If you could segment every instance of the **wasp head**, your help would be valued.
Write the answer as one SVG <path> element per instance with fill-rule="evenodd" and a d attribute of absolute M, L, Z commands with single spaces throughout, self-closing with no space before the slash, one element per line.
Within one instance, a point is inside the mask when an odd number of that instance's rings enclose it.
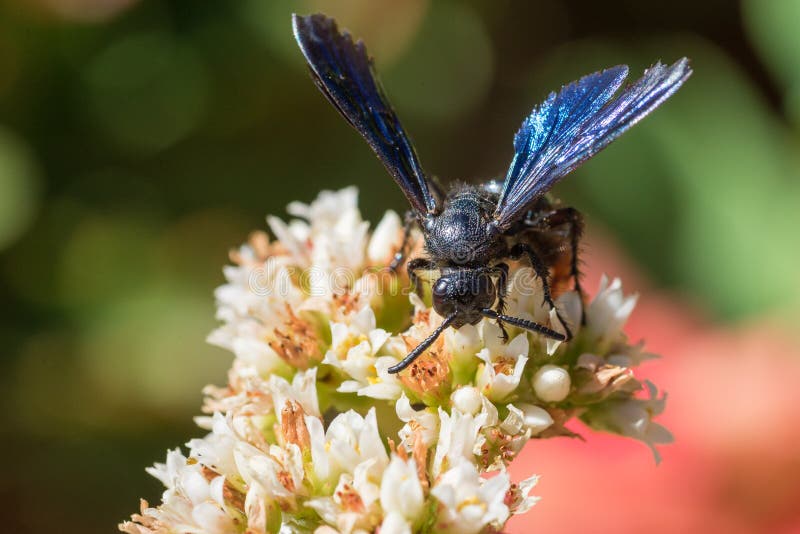
<path fill-rule="evenodd" d="M 487 269 L 456 268 L 446 271 L 437 279 L 432 288 L 433 307 L 441 317 L 455 316 L 451 324 L 457 328 L 467 324 L 475 324 L 483 318 L 482 310 L 492 306 L 496 298 L 497 292 L 494 281 Z"/>

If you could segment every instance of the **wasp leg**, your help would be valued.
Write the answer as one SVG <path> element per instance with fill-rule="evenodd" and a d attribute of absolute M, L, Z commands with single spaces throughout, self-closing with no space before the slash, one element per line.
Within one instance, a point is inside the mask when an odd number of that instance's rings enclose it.
<path fill-rule="evenodd" d="M 498 294 L 496 311 L 499 316 L 503 316 L 505 309 L 505 298 L 507 294 L 507 283 L 509 270 L 509 266 L 505 263 L 499 263 L 490 270 L 490 273 L 498 275 L 497 294 Z M 501 319 L 497 318 L 497 324 L 501 331 L 502 338 L 504 343 L 508 343 L 509 339 L 508 333 Z"/>
<path fill-rule="evenodd" d="M 404 231 L 402 243 L 399 249 L 395 254 L 393 259 L 388 267 L 392 272 L 396 272 L 406 255 L 406 250 L 408 246 L 412 227 L 416 220 L 413 212 L 409 210 L 405 214 L 403 231 Z"/>
<path fill-rule="evenodd" d="M 540 333 L 548 337 L 561 341 L 568 341 L 568 337 L 545 326 L 522 318 L 513 317 L 498 313 L 488 308 L 486 308 L 481 310 L 481 314 L 486 317 L 504 321 L 515 326 Z"/>
<path fill-rule="evenodd" d="M 518 243 L 511 248 L 509 255 L 512 259 L 519 259 L 523 254 L 527 256 L 537 276 L 542 281 L 542 285 L 544 297 L 544 302 L 549 305 L 551 309 L 555 311 L 557 317 L 564 328 L 566 333 L 566 339 L 569 340 L 573 337 L 570 328 L 557 309 L 551 295 L 548 270 L 539 257 L 531 247 L 524 243 Z"/>
<path fill-rule="evenodd" d="M 423 298 L 423 294 L 420 280 L 417 271 L 424 270 L 431 270 L 436 269 L 436 265 L 433 261 L 423 258 L 416 258 L 409 261 L 406 267 L 415 293 Z"/>
<path fill-rule="evenodd" d="M 582 274 L 579 267 L 579 255 L 580 241 L 583 235 L 584 227 L 584 221 L 583 216 L 577 209 L 570 207 L 564 207 L 540 214 L 534 219 L 527 220 L 526 224 L 533 227 L 537 230 L 546 231 L 555 228 L 564 224 L 569 224 L 569 235 L 571 252 L 570 265 L 570 275 L 573 279 L 574 285 L 574 290 L 578 293 L 582 305 L 584 301 L 584 294 L 581 282 L 581 278 Z M 583 305 L 581 307 L 581 324 L 585 326 L 585 313 Z"/>

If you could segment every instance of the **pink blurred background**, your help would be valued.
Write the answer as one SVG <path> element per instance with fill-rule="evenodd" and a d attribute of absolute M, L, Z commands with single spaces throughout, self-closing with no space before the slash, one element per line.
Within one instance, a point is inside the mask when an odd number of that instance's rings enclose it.
<path fill-rule="evenodd" d="M 543 498 L 528 515 L 510 520 L 508 533 L 547 532 L 567 534 L 593 532 L 642 533 L 800 533 L 800 350 L 778 323 L 765 319 L 731 328 L 713 325 L 692 303 L 654 290 L 608 239 L 589 239 L 586 280 L 588 289 L 596 286 L 602 273 L 623 277 L 625 291 L 640 292 L 640 299 L 625 331 L 633 341 L 645 339 L 647 350 L 663 357 L 645 363 L 636 371 L 668 392 L 667 410 L 657 420 L 673 431 L 675 443 L 660 447 L 664 460 L 657 466 L 649 450 L 639 443 L 572 425 L 586 440 L 562 438 L 530 442 L 510 469 L 514 481 L 536 473 L 542 476 L 534 493 Z"/>

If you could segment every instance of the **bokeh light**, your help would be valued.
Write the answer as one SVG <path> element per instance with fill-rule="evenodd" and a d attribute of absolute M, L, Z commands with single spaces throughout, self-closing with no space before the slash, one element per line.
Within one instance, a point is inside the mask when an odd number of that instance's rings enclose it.
<path fill-rule="evenodd" d="M 766 65 L 785 89 L 785 102 L 788 112 L 796 123 L 800 120 L 800 41 L 797 37 L 796 21 L 800 19 L 800 3 L 796 0 L 776 0 L 768 2 L 760 2 L 756 0 L 745 0 L 742 5 L 744 15 L 743 20 L 754 45 L 760 52 Z"/>
<path fill-rule="evenodd" d="M 271 2 L 263 2 L 256 0 L 247 0 L 241 4 L 239 13 L 244 23 L 253 30 L 273 52 L 283 57 L 292 68 L 305 69 L 304 63 L 295 61 L 299 55 L 292 33 L 286 31 L 286 20 L 294 13 L 303 14 L 323 12 L 340 20 L 348 20 L 346 28 L 353 35 L 369 43 L 369 49 L 377 64 L 383 67 L 392 63 L 397 56 L 405 52 L 424 21 L 430 4 L 429 0 L 411 0 L 403 2 L 394 2 L 390 0 L 344 0 L 334 3 L 317 0 L 278 0 Z"/>
<path fill-rule="evenodd" d="M 7 130 L 0 129 L 0 250 L 4 249 L 21 235 L 32 221 L 38 207 L 40 185 L 37 167 L 30 150 L 22 140 Z"/>
<path fill-rule="evenodd" d="M 398 108 L 411 115 L 433 121 L 456 118 L 476 106 L 486 96 L 492 76 L 493 48 L 483 22 L 471 8 L 453 2 L 436 2 L 432 6 L 418 35 L 408 52 L 384 77 Z"/>
<path fill-rule="evenodd" d="M 97 54 L 88 65 L 85 76 L 89 109 L 100 127 L 122 146 L 137 150 L 155 151 L 173 144 L 189 133 L 203 119 L 208 90 L 206 74 L 203 65 L 190 47 L 161 32 L 124 36 Z"/>

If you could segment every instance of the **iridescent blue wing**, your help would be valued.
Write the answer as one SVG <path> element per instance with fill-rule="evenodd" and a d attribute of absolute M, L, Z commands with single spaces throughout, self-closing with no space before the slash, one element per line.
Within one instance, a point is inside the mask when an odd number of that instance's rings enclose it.
<path fill-rule="evenodd" d="M 623 90 L 617 98 L 612 98 L 627 77 L 627 66 L 618 66 L 586 76 L 566 86 L 558 93 L 553 93 L 525 119 L 514 140 L 515 154 L 507 174 L 495 214 L 496 224 L 500 229 L 507 229 L 525 213 L 533 202 L 544 194 L 563 177 L 605 147 L 662 103 L 678 89 L 692 72 L 688 60 L 684 58 L 667 67 L 659 63 L 644 72 L 643 77 Z"/>
<path fill-rule="evenodd" d="M 295 38 L 310 67 L 313 80 L 320 90 L 348 122 L 362 135 L 403 191 L 411 205 L 420 217 L 438 210 L 437 201 L 425 176 L 413 146 L 388 100 L 378 79 L 371 60 L 362 41 L 354 42 L 347 32 L 339 32 L 334 20 L 319 14 L 307 16 L 292 15 Z"/>

